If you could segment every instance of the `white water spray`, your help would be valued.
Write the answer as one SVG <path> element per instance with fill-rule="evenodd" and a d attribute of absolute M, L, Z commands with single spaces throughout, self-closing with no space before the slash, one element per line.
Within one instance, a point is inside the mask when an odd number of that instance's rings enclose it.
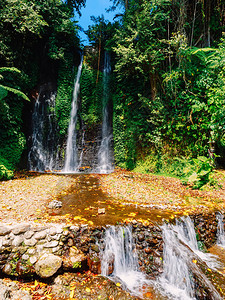
<path fill-rule="evenodd" d="M 166 294 L 170 296 L 174 299 L 181 299 L 185 300 L 194 299 L 194 286 L 191 278 L 191 274 L 187 264 L 187 253 L 180 247 L 180 243 L 175 230 L 175 226 L 164 225 L 162 226 L 163 234 L 164 247 L 163 254 L 163 264 L 164 268 L 163 273 L 159 280 L 160 287 L 164 290 Z"/>
<path fill-rule="evenodd" d="M 77 135 L 76 126 L 77 122 L 78 102 L 78 97 L 80 89 L 80 79 L 82 70 L 83 58 L 82 56 L 81 61 L 78 70 L 76 78 L 75 78 L 73 95 L 71 111 L 70 117 L 70 121 L 68 129 L 68 135 L 66 149 L 65 163 L 63 171 L 68 173 L 69 172 L 75 172 L 79 171 L 79 164 L 77 150 Z"/>
<path fill-rule="evenodd" d="M 101 254 L 102 258 L 101 263 L 101 271 L 103 276 L 108 276 L 111 269 L 112 273 L 109 278 L 115 281 L 119 281 L 123 284 L 133 293 L 137 295 L 142 295 L 142 287 L 149 282 L 146 278 L 145 275 L 138 270 L 138 258 L 134 246 L 132 236 L 132 232 L 130 227 L 119 227 L 111 226 L 106 230 L 105 241 L 105 249 Z"/>
<path fill-rule="evenodd" d="M 214 270 L 220 266 L 214 255 L 208 253 L 204 253 L 199 250 L 193 223 L 189 217 L 186 218 L 182 218 L 174 225 L 167 225 L 165 223 L 162 227 L 163 233 L 164 248 L 163 253 L 163 262 L 164 268 L 163 273 L 158 282 L 160 288 L 164 290 L 165 294 L 173 299 L 185 300 L 191 299 L 195 299 L 195 295 L 193 279 L 193 275 L 191 269 L 195 270 L 202 278 L 205 282 L 207 287 L 208 285 L 216 299 L 221 299 L 220 295 L 216 291 L 208 280 L 201 272 L 193 261 L 193 257 L 199 257 L 199 261 L 201 261 Z"/>
<path fill-rule="evenodd" d="M 100 173 L 109 173 L 113 171 L 113 166 L 112 151 L 111 147 L 112 137 L 112 132 L 110 124 L 109 115 L 109 97 L 110 93 L 109 86 L 109 82 L 111 70 L 110 56 L 108 52 L 105 52 L 104 64 L 103 81 L 103 111 L 102 134 L 102 138 L 101 143 L 98 154 L 98 166 L 97 171 Z"/>
<path fill-rule="evenodd" d="M 56 92 L 49 92 L 48 85 L 44 85 L 40 88 L 39 93 L 34 106 L 34 111 L 32 117 L 32 135 L 31 137 L 32 141 L 32 145 L 28 155 L 28 159 L 29 169 L 33 171 L 41 172 L 46 171 L 52 171 L 56 166 L 57 155 L 55 147 L 56 140 L 55 137 L 56 126 L 55 117 L 55 106 Z"/>
<path fill-rule="evenodd" d="M 224 229 L 223 214 L 219 213 L 217 215 L 218 224 L 217 227 L 217 245 L 218 245 L 225 248 L 225 234 Z"/>

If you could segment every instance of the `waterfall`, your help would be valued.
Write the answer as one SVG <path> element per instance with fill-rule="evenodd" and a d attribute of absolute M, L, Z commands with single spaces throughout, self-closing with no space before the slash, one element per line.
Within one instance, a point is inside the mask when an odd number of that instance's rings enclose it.
<path fill-rule="evenodd" d="M 76 126 L 77 122 L 78 102 L 78 98 L 80 87 L 80 79 L 82 70 L 83 58 L 82 56 L 81 60 L 80 65 L 79 64 L 77 75 L 75 79 L 74 86 L 72 103 L 70 117 L 70 121 L 68 129 L 68 135 L 66 148 L 65 163 L 63 171 L 66 172 L 77 172 L 79 169 L 79 163 L 77 151 L 77 137 Z"/>
<path fill-rule="evenodd" d="M 164 243 L 163 256 L 163 267 L 164 265 L 163 273 L 159 281 L 160 285 L 167 294 L 173 296 L 173 299 L 182 299 L 184 300 L 189 299 L 194 299 L 194 285 L 191 279 L 192 275 L 188 267 L 187 261 L 188 259 L 188 253 L 182 248 L 176 232 L 174 227 L 167 225 L 163 225 L 163 239 Z"/>
<path fill-rule="evenodd" d="M 163 273 L 158 281 L 160 288 L 162 288 L 167 295 L 172 297 L 172 299 L 196 299 L 195 294 L 193 278 L 193 272 L 210 291 L 215 298 L 216 299 L 222 299 L 218 293 L 207 278 L 193 261 L 197 258 L 201 264 L 205 264 L 212 269 L 216 269 L 219 265 L 215 256 L 208 253 L 204 253 L 199 250 L 193 223 L 189 217 L 185 218 L 181 218 L 175 225 L 168 225 L 164 224 L 162 227 L 163 233 L 164 248 L 163 253 Z"/>
<path fill-rule="evenodd" d="M 217 227 L 217 244 L 220 246 L 225 247 L 225 236 L 224 229 L 223 214 L 219 213 L 217 215 L 218 224 Z"/>
<path fill-rule="evenodd" d="M 31 148 L 28 155 L 29 170 L 41 172 L 47 170 L 52 171 L 56 166 L 57 149 L 56 144 L 56 129 L 57 129 L 55 117 L 55 104 L 56 92 L 50 92 L 51 87 L 47 84 L 41 87 L 37 98 L 35 102 L 34 109 L 32 116 L 32 125 Z"/>
<path fill-rule="evenodd" d="M 104 64 L 103 81 L 103 108 L 102 115 L 103 113 L 102 131 L 102 135 L 101 144 L 98 153 L 98 166 L 97 171 L 101 173 L 109 173 L 113 171 L 113 158 L 111 146 L 112 140 L 112 131 L 110 123 L 109 112 L 109 97 L 110 93 L 109 82 L 111 70 L 110 55 L 108 52 L 105 52 Z"/>
<path fill-rule="evenodd" d="M 179 239 L 189 246 L 194 253 L 202 260 L 207 264 L 209 268 L 216 270 L 219 266 L 219 264 L 217 260 L 216 261 L 216 256 L 209 253 L 205 253 L 199 250 L 195 231 L 193 222 L 192 221 L 189 217 L 184 218 L 184 217 L 179 220 L 181 221 L 177 221 L 177 225 L 174 228 L 178 235 Z"/>
<path fill-rule="evenodd" d="M 79 159 L 78 171 L 82 166 L 83 160 L 84 147 L 85 143 L 85 131 L 83 128 L 82 136 L 81 147 L 81 151 Z"/>
<path fill-rule="evenodd" d="M 102 275 L 106 276 L 110 275 L 111 279 L 118 282 L 119 281 L 123 284 L 132 292 L 137 295 L 141 294 L 142 286 L 149 281 L 145 278 L 145 275 L 138 270 L 138 258 L 134 246 L 131 227 L 119 227 L 111 226 L 106 230 L 105 239 L 105 248 L 101 255 L 101 269 Z"/>

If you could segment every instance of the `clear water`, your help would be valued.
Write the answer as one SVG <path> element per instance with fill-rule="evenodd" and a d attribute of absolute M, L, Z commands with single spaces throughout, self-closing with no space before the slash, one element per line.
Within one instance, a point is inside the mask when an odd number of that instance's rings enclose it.
<path fill-rule="evenodd" d="M 113 171 L 114 170 L 113 166 L 113 162 L 112 145 L 111 147 L 113 135 L 112 134 L 112 129 L 110 124 L 109 111 L 109 98 L 110 92 L 109 85 L 109 81 L 111 70 L 110 56 L 108 52 L 105 52 L 104 64 L 103 83 L 103 108 L 102 115 L 103 113 L 102 131 L 102 135 L 101 144 L 98 153 L 98 163 L 97 172 L 102 173 L 109 173 Z"/>
<path fill-rule="evenodd" d="M 66 146 L 65 164 L 63 170 L 63 172 L 67 173 L 78 172 L 79 170 L 79 163 L 77 147 L 77 135 L 76 126 L 77 122 L 78 104 L 78 97 L 80 89 L 80 79 L 82 70 L 83 60 L 83 56 L 81 59 L 80 66 L 79 64 L 77 75 L 75 79 L 74 86 L 72 104 L 70 116 L 70 121 L 68 129 L 67 145 Z"/>

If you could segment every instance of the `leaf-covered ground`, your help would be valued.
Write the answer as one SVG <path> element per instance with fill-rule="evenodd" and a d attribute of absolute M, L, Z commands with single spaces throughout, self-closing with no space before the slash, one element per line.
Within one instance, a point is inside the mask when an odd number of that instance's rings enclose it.
<path fill-rule="evenodd" d="M 218 188 L 216 189 L 206 185 L 203 190 L 195 190 L 190 187 L 183 185 L 179 179 L 157 175 L 143 174 L 131 172 L 125 172 L 122 170 L 118 170 L 110 175 L 100 177 L 100 182 L 104 192 L 121 202 L 130 202 L 140 204 L 145 204 L 164 209 L 181 210 L 187 213 L 195 213 L 217 209 L 222 211 L 225 207 L 225 171 L 217 171 L 215 174 L 218 184 Z"/>
<path fill-rule="evenodd" d="M 45 206 L 50 200 L 54 199 L 59 195 L 66 192 L 76 181 L 76 179 L 72 177 L 68 176 L 61 176 L 50 174 L 32 174 L 27 173 L 23 174 L 18 174 L 15 179 L 7 181 L 0 182 L 0 221 L 9 223 L 15 221 L 34 221 L 40 218 L 43 214 L 45 210 Z"/>
<path fill-rule="evenodd" d="M 204 190 L 194 190 L 189 187 L 183 185 L 179 179 L 156 175 L 142 174 L 121 170 L 117 170 L 113 173 L 108 175 L 91 174 L 96 177 L 103 192 L 111 198 L 120 203 L 125 203 L 146 204 L 156 208 L 169 210 L 182 211 L 186 214 L 194 214 L 200 212 L 212 210 L 224 210 L 225 206 L 225 171 L 217 171 L 216 176 L 220 187 L 216 189 L 209 187 L 205 187 Z M 79 177 L 75 176 L 48 174 L 33 174 L 26 173 L 18 175 L 14 180 L 0 182 L 0 221 L 9 223 L 15 221 L 43 221 L 48 219 L 48 215 L 45 208 L 48 202 L 68 193 L 69 189 L 79 181 Z M 54 217 L 50 219 L 54 222 Z"/>
<path fill-rule="evenodd" d="M 148 204 L 148 212 L 150 207 L 156 207 L 163 210 L 172 210 L 176 211 L 175 215 L 180 212 L 184 214 L 195 213 L 211 210 L 224 210 L 225 206 L 225 171 L 218 171 L 216 175 L 220 188 L 216 189 L 206 186 L 204 190 L 194 190 L 189 187 L 182 185 L 178 179 L 160 176 L 141 174 L 121 170 L 117 170 L 113 173 L 108 175 L 101 175 L 97 174 L 87 175 L 87 179 L 90 185 L 90 176 L 94 177 L 99 182 L 99 186 L 88 187 L 88 191 L 94 188 L 102 188 L 102 193 L 117 202 L 122 203 L 136 203 L 137 205 Z M 72 187 L 76 189 L 80 188 L 79 177 L 75 176 L 63 176 L 52 174 L 33 174 L 26 173 L 20 174 L 13 180 L 0 182 L 0 220 L 8 223 L 16 221 L 36 221 L 40 222 L 49 221 L 54 221 L 54 218 L 49 218 L 46 212 L 46 206 L 52 199 L 58 199 L 62 196 L 70 193 Z M 67 283 L 67 291 L 63 291 L 64 295 L 68 294 L 66 299 L 82 299 L 83 294 L 88 299 L 93 299 L 91 295 L 95 294 L 95 299 L 104 299 L 111 285 L 99 277 L 90 274 L 73 276 L 69 279 L 70 274 L 65 274 Z M 56 299 L 64 299 L 66 298 L 56 296 L 57 290 L 51 285 L 37 281 L 33 283 L 20 282 L 16 282 L 18 289 L 27 291 L 35 300 Z M 115 296 L 107 299 L 133 299 L 128 295 L 115 285 L 113 287 Z M 156 299 L 151 292 L 147 292 L 147 299 Z M 11 284 L 11 279 L 4 279 L 5 284 Z M 136 217 L 135 212 L 132 218 Z M 67 221 L 68 217 L 62 220 Z"/>

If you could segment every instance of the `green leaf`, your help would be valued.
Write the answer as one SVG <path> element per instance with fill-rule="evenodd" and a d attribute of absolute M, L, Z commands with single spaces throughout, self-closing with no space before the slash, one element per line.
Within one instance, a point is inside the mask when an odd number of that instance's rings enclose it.
<path fill-rule="evenodd" d="M 25 100 L 30 101 L 30 99 L 22 92 L 16 89 L 6 86 L 0 85 L 0 88 L 13 93 L 21 97 Z"/>

